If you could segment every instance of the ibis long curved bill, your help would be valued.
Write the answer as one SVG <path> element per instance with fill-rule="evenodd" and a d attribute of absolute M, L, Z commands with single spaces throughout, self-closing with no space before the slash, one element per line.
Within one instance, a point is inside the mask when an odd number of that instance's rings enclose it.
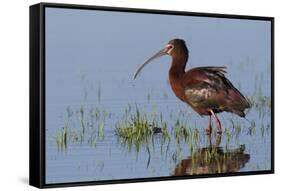
<path fill-rule="evenodd" d="M 151 57 L 141 65 L 140 65 L 134 75 L 133 79 L 137 79 L 136 78 L 143 68 L 153 60 L 167 54 L 167 47 L 166 47 L 162 49 Z"/>

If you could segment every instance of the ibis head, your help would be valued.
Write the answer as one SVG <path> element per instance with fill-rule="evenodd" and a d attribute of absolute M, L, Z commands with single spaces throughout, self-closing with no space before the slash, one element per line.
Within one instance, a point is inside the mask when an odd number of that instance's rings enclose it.
<path fill-rule="evenodd" d="M 165 55 L 169 55 L 170 56 L 174 59 L 185 57 L 187 58 L 188 56 L 188 50 L 185 44 L 185 41 L 181 39 L 173 39 L 169 41 L 165 47 L 156 53 L 148 59 L 141 65 L 138 68 L 135 74 L 134 75 L 134 79 L 136 79 L 136 78 L 143 68 L 148 64 L 155 59 Z M 186 62 L 182 63 L 185 64 Z"/>

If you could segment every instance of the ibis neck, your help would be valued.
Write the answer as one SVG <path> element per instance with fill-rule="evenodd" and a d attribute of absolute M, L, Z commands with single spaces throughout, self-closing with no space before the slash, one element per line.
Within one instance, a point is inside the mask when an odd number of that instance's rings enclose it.
<path fill-rule="evenodd" d="M 186 64 L 188 60 L 188 54 L 185 54 L 185 55 L 178 57 L 172 57 L 172 62 L 171 67 L 169 71 L 169 75 L 175 77 L 179 77 L 185 73 Z"/>

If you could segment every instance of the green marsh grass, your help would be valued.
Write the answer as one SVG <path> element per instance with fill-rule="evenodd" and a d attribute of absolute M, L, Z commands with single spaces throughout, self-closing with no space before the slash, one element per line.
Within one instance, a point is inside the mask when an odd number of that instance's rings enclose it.
<path fill-rule="evenodd" d="M 56 137 L 56 141 L 58 150 L 66 150 L 69 144 L 88 144 L 91 146 L 95 147 L 97 142 L 104 139 L 104 133 L 105 121 L 108 114 L 103 110 L 101 110 L 96 107 L 91 107 L 90 109 L 86 109 L 83 105 L 76 109 L 72 109 L 69 107 L 66 108 L 66 116 L 64 124 L 66 124 L 61 128 L 59 128 Z"/>
<path fill-rule="evenodd" d="M 203 127 L 196 125 L 196 120 L 193 125 L 188 121 L 194 114 L 189 109 L 167 110 L 167 114 L 163 111 L 157 111 L 156 107 L 151 106 L 151 110 L 147 111 L 143 108 L 140 109 L 137 105 L 127 104 L 124 109 L 121 117 L 117 118 L 113 125 L 106 127 L 107 120 L 110 120 L 111 114 L 105 110 L 94 106 L 86 107 L 82 104 L 77 108 L 67 107 L 64 122 L 64 126 L 57 131 L 56 140 L 57 146 L 59 150 L 66 150 L 70 144 L 87 144 L 95 148 L 98 141 L 103 141 L 105 136 L 105 128 L 110 129 L 115 135 L 120 144 L 132 151 L 133 147 L 138 152 L 143 145 L 151 157 L 151 153 L 155 148 L 155 144 L 160 145 L 161 153 L 166 153 L 170 146 L 171 141 L 177 144 L 176 149 L 173 156 L 173 160 L 178 161 L 180 160 L 181 147 L 184 143 L 191 153 L 201 147 L 202 141 L 206 136 Z M 245 132 L 251 136 L 255 136 L 257 130 L 263 135 L 269 132 L 270 126 L 264 124 L 257 129 L 255 123 L 251 123 L 249 127 L 245 129 L 246 124 L 235 118 L 231 118 L 224 124 L 228 124 L 223 127 L 223 135 L 226 141 L 226 147 L 234 137 L 237 141 L 241 133 Z M 270 110 L 271 98 L 257 94 L 249 98 L 253 107 L 263 113 L 266 108 Z M 216 128 L 212 128 L 212 136 L 216 135 Z"/>
<path fill-rule="evenodd" d="M 163 119 L 159 120 L 156 116 L 156 112 L 154 109 L 151 114 L 147 114 L 146 112 L 140 111 L 140 109 L 136 106 L 133 114 L 129 114 L 128 109 L 125 109 L 125 115 L 123 118 L 123 120 L 117 123 L 115 128 L 116 134 L 119 138 L 120 139 L 122 139 L 123 143 L 127 143 L 130 149 L 134 146 L 136 147 L 137 151 L 138 151 L 141 144 L 149 145 L 154 142 L 154 135 L 157 134 L 161 134 L 164 140 L 170 139 L 169 138 L 169 134 L 167 128 L 167 122 L 163 121 Z"/>

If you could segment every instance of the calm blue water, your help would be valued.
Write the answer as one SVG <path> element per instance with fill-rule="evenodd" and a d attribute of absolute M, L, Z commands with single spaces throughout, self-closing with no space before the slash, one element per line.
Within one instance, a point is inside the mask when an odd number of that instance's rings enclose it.
<path fill-rule="evenodd" d="M 161 134 L 155 136 L 154 142 L 149 143 L 149 152 L 146 144 L 141 145 L 138 151 L 134 148 L 130 150 L 116 135 L 115 126 L 122 119 L 126 105 L 137 106 L 143 111 L 149 113 L 155 110 L 158 118 L 161 112 L 164 119 L 168 120 L 168 129 L 173 134 L 173 125 L 180 115 L 179 111 L 185 111 L 184 117 L 191 128 L 197 128 L 199 132 L 199 148 L 210 147 L 209 138 L 203 132 L 207 125 L 207 118 L 202 118 L 175 97 L 168 83 L 168 72 L 171 60 L 169 56 L 164 56 L 145 68 L 138 79 L 133 82 L 132 78 L 137 66 L 162 47 L 171 39 L 175 37 L 185 39 L 190 52 L 190 59 L 186 68 L 201 66 L 227 66 L 227 76 L 240 91 L 247 96 L 257 95 L 270 98 L 270 22 L 260 21 L 174 16 L 96 11 L 47 8 L 46 15 L 46 183 L 52 183 L 136 178 L 170 176 L 175 174 L 175 170 L 182 161 L 190 159 L 190 142 L 178 142 L 173 138 L 168 142 L 161 141 Z M 219 114 L 223 127 L 231 129 L 231 120 L 241 125 L 241 131 L 237 136 L 231 131 L 229 136 L 226 132 L 222 134 L 219 146 L 226 152 L 233 152 L 242 146 L 244 150 L 240 157 L 235 172 L 242 171 L 250 171 L 270 169 L 271 131 L 271 118 L 270 107 L 266 104 L 258 108 L 252 108 L 246 118 L 255 123 L 254 129 L 248 121 L 228 113 Z M 103 138 L 97 139 L 94 145 L 86 141 L 68 141 L 67 148 L 62 150 L 58 149 L 57 140 L 58 133 L 67 122 L 71 129 L 81 133 L 79 112 L 82 105 L 85 113 L 85 122 L 90 120 L 86 114 L 93 108 L 99 108 L 108 114 L 104 124 Z M 216 136 L 212 135 L 211 140 L 215 145 Z M 182 171 L 189 172 L 190 168 Z M 70 117 L 68 111 L 73 112 Z"/>

